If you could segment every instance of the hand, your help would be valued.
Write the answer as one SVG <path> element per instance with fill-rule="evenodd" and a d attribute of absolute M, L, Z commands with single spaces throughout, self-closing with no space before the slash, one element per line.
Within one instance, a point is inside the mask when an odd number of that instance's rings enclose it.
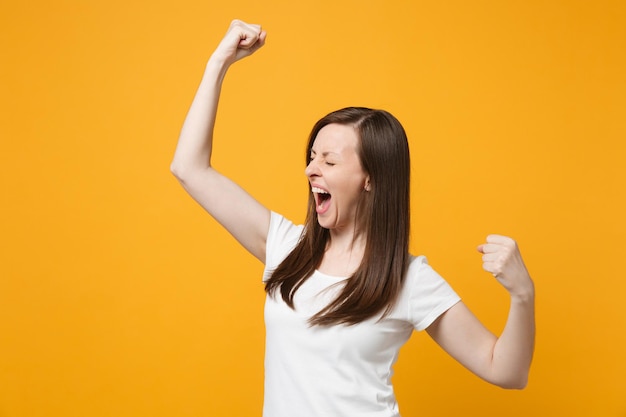
<path fill-rule="evenodd" d="M 484 270 L 493 274 L 496 279 L 501 283 L 512 296 L 521 296 L 533 294 L 534 290 L 532 281 L 529 275 L 516 242 L 512 239 L 508 237 L 499 235 L 489 235 L 485 243 L 478 246 L 478 251 L 484 255 L 482 257 Z"/>
<path fill-rule="evenodd" d="M 261 25 L 252 24 L 248 24 L 239 20 L 233 20 L 226 34 L 214 52 L 212 58 L 220 60 L 229 65 L 239 60 L 252 54 L 264 45 L 266 37 L 266 32 L 262 30 Z"/>

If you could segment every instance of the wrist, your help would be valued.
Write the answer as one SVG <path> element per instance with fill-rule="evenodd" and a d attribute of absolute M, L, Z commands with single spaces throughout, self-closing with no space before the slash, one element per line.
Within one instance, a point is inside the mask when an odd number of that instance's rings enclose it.
<path fill-rule="evenodd" d="M 534 303 L 535 294 L 535 290 L 533 281 L 528 276 L 528 281 L 522 286 L 514 291 L 510 292 L 511 299 L 513 302 L 530 303 Z"/>
<path fill-rule="evenodd" d="M 211 76 L 215 77 L 221 81 L 224 77 L 231 63 L 230 63 L 225 59 L 219 55 L 213 54 L 209 59 L 206 65 L 204 75 L 206 76 L 204 77 Z"/>
<path fill-rule="evenodd" d="M 226 69 L 232 65 L 233 61 L 232 57 L 224 56 L 224 54 L 220 54 L 220 50 L 215 50 L 211 55 L 207 63 L 207 67 L 214 67 L 222 69 Z"/>

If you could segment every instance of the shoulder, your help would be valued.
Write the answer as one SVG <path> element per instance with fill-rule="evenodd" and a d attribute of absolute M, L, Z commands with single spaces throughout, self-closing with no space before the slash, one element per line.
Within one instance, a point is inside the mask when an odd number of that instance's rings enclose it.
<path fill-rule="evenodd" d="M 415 256 L 413 255 L 409 255 L 409 262 L 406 274 L 406 282 L 414 282 L 415 280 L 432 278 L 434 274 L 441 278 L 433 268 L 429 265 L 428 260 L 424 255 Z"/>
<path fill-rule="evenodd" d="M 429 263 L 427 258 L 423 255 L 417 256 L 410 255 L 409 263 L 405 277 L 406 289 L 412 292 L 416 290 L 423 290 L 435 286 L 448 285 L 446 281 Z"/>
<path fill-rule="evenodd" d="M 425 256 L 411 256 L 405 279 L 405 283 L 401 298 L 407 307 L 410 319 L 416 329 L 421 330 L 425 328 L 438 316 L 461 299 L 444 278 L 430 266 Z"/>
<path fill-rule="evenodd" d="M 304 225 L 297 225 L 283 216 L 275 212 L 271 212 L 270 224 L 267 238 L 266 261 L 266 265 L 271 265 L 275 266 L 279 264 L 296 245 L 300 238 L 304 229 Z"/>
<path fill-rule="evenodd" d="M 301 235 L 304 228 L 304 226 L 295 224 L 290 220 L 280 214 L 275 212 L 271 212 L 270 223 L 268 234 L 268 241 L 270 238 L 276 241 L 297 241 Z"/>

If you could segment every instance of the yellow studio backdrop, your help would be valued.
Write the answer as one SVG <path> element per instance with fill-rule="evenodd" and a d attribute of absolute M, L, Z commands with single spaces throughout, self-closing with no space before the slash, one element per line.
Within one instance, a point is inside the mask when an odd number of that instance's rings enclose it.
<path fill-rule="evenodd" d="M 317 118 L 347 104 L 383 108 L 398 116 L 409 134 L 413 162 L 412 252 L 424 254 L 493 332 L 500 332 L 509 306 L 506 292 L 482 268 L 476 248 L 489 232 L 515 236 L 537 285 L 537 346 L 528 389 L 509 392 L 483 383 L 443 353 L 424 333 L 415 335 L 401 353 L 394 378 L 403 416 L 526 416 L 538 413 L 573 416 L 626 416 L 626 321 L 624 265 L 625 252 L 626 3 L 619 1 L 273 1 L 10 1 L 0 4 L 1 247 L 0 252 L 0 417 L 64 416 L 260 416 L 262 404 L 264 345 L 262 267 L 187 196 L 168 170 L 178 134 L 208 58 L 234 17 L 262 24 L 269 34 L 266 47 L 234 67 L 226 78 L 216 131 L 214 163 L 265 204 L 297 221 L 303 221 L 308 189 L 303 175 L 305 138 Z"/>

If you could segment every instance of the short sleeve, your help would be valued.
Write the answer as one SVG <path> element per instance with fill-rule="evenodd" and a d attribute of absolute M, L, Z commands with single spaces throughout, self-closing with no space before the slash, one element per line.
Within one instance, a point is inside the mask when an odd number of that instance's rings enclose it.
<path fill-rule="evenodd" d="M 263 275 L 263 281 L 267 281 L 270 277 L 274 270 L 287 256 L 296 246 L 304 228 L 302 225 L 295 225 L 290 221 L 279 214 L 271 212 L 270 224 L 266 244 L 266 256 L 265 267 Z"/>
<path fill-rule="evenodd" d="M 428 264 L 427 260 L 423 255 L 412 259 L 407 272 L 407 282 L 409 293 L 409 318 L 415 329 L 420 331 L 425 329 L 442 314 L 454 305 L 460 301 L 460 298 L 448 283 Z"/>

